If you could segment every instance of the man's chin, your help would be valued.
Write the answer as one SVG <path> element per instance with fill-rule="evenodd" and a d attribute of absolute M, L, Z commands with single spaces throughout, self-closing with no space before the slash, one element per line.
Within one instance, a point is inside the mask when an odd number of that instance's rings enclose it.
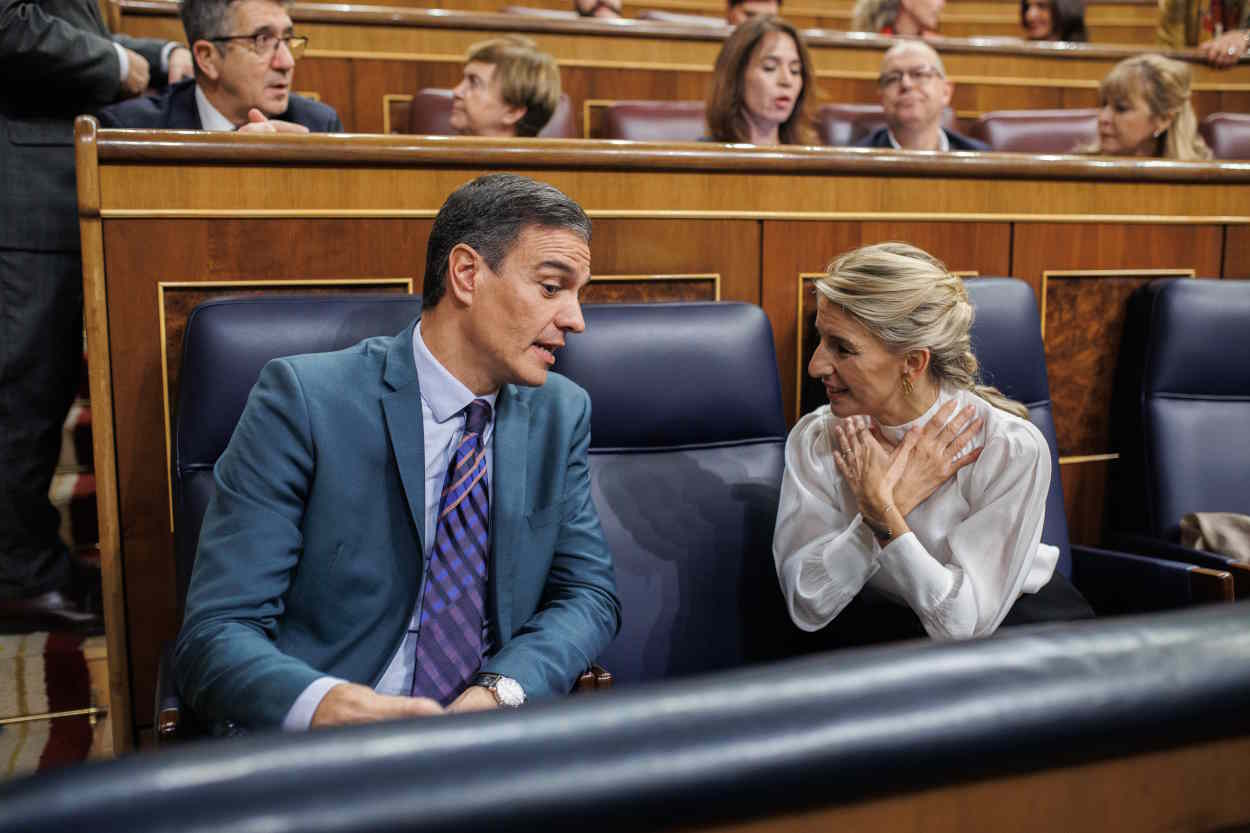
<path fill-rule="evenodd" d="M 258 108 L 270 119 L 278 118 L 288 110 L 289 106 L 289 92 L 284 92 L 280 94 L 268 93 L 265 97 L 262 105 Z"/>

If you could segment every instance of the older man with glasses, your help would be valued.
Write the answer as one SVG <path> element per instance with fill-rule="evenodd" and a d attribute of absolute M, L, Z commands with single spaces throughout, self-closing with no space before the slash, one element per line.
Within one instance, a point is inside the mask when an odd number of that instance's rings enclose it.
<path fill-rule="evenodd" d="M 857 142 L 857 146 L 866 147 L 934 151 L 989 151 L 988 145 L 942 127 L 943 113 L 950 102 L 954 86 L 946 77 L 943 65 L 936 51 L 923 41 L 906 40 L 897 43 L 885 53 L 878 82 L 886 124 Z"/>
<path fill-rule="evenodd" d="M 183 0 L 180 11 L 194 61 L 194 79 L 175 85 L 160 96 L 128 101 L 102 109 L 98 117 L 105 127 L 262 132 L 342 132 L 341 122 L 332 107 L 291 93 L 295 63 L 309 39 L 294 34 L 288 3 L 281 0 Z"/>

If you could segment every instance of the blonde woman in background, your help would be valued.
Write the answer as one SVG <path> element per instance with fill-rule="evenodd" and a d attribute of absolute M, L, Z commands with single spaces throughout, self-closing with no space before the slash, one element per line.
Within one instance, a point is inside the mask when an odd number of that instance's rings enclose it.
<path fill-rule="evenodd" d="M 1077 152 L 1185 160 L 1207 160 L 1213 155 L 1198 133 L 1197 120 L 1190 101 L 1190 70 L 1186 64 L 1155 54 L 1142 54 L 1124 60 L 1115 66 L 1100 85 L 1098 128 L 1099 137 L 1097 143 L 1079 148 Z"/>
<path fill-rule="evenodd" d="M 850 31 L 871 32 L 886 35 L 895 35 L 927 37 L 938 33 L 940 16 L 946 0 L 857 0 L 852 9 Z"/>
<path fill-rule="evenodd" d="M 1028 421 L 1025 407 L 978 383 L 978 363 L 970 348 L 971 307 L 962 281 L 926 252 L 904 243 L 885 243 L 858 249 L 837 258 L 817 284 L 819 342 L 807 371 L 823 383 L 830 403 L 803 417 L 790 433 L 773 548 L 779 580 L 793 621 L 804 631 L 838 631 L 834 644 L 860 644 L 926 635 L 938 640 L 986 636 L 1004 624 L 1092 617 L 1088 604 L 1055 569 L 1059 551 L 1040 541 L 1051 474 L 1051 454 L 1043 435 Z"/>

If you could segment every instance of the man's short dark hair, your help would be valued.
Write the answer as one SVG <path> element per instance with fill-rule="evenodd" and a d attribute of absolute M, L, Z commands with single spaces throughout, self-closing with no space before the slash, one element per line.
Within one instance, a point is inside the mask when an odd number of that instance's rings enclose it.
<path fill-rule="evenodd" d="M 234 33 L 225 31 L 228 8 L 239 0 L 180 0 L 179 9 L 188 45 L 192 45 L 196 42 L 229 35 L 250 33 Z M 272 0 L 289 9 L 294 0 Z M 215 43 L 217 50 L 224 52 L 224 44 Z"/>
<path fill-rule="evenodd" d="M 449 255 L 456 245 L 462 243 L 474 249 L 493 270 L 497 270 L 524 229 L 532 226 L 568 230 L 578 234 L 589 245 L 591 238 L 591 221 L 578 204 L 553 186 L 514 174 L 498 173 L 480 177 L 462 186 L 450 195 L 436 216 L 428 243 L 422 306 L 427 310 L 436 306 L 445 293 Z"/>

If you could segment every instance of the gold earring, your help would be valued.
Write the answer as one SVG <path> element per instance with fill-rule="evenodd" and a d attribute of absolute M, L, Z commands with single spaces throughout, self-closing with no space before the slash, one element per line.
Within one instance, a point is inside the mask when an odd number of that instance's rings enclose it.
<path fill-rule="evenodd" d="M 902 387 L 905 395 L 909 397 L 913 395 L 914 391 L 914 386 L 908 375 L 902 374 L 901 381 Z"/>

